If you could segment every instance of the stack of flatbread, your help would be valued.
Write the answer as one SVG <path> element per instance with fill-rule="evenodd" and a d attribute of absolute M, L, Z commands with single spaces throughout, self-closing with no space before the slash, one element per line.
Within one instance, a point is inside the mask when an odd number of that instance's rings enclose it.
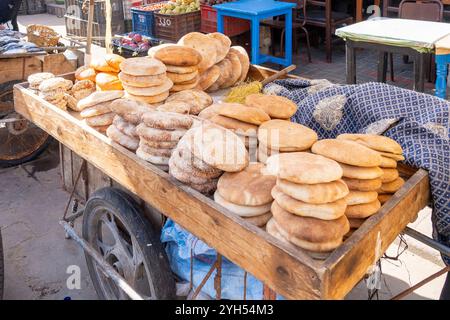
<path fill-rule="evenodd" d="M 199 82 L 199 65 L 202 61 L 202 57 L 198 51 L 190 47 L 172 44 L 165 44 L 153 47 L 149 51 L 149 56 L 159 60 L 165 64 L 167 68 L 167 76 L 174 84 L 170 91 L 172 92 L 176 92 L 195 88 Z"/>
<path fill-rule="evenodd" d="M 175 147 L 177 146 L 178 142 L 186 132 L 193 125 L 193 120 L 190 116 L 172 112 L 155 111 L 145 113 L 142 117 L 142 123 L 137 126 L 136 131 L 140 138 L 139 147 L 136 151 L 137 156 L 157 166 L 164 171 L 168 171 L 169 167 L 169 160 Z"/>
<path fill-rule="evenodd" d="M 381 177 L 381 186 L 378 190 L 378 199 L 382 205 L 383 204 L 388 201 L 393 194 L 403 186 L 404 180 L 399 175 L 397 168 L 397 161 L 401 161 L 405 160 L 402 148 L 397 142 L 390 138 L 383 136 L 368 134 L 341 134 L 336 139 L 351 140 L 361 144 L 379 153 L 381 157 L 381 168 L 383 173 Z"/>
<path fill-rule="evenodd" d="M 242 217 L 246 221 L 259 227 L 264 227 L 272 217 L 271 206 L 273 199 L 271 192 L 276 182 L 276 177 L 271 175 L 264 175 L 261 171 L 265 166 L 261 163 L 252 163 L 242 171 L 235 173 L 224 173 L 219 179 L 216 191 L 214 195 L 214 200 L 218 203 L 237 215 Z"/>
<path fill-rule="evenodd" d="M 200 123 L 189 130 L 184 137 L 180 140 L 169 161 L 169 173 L 178 180 L 186 184 L 200 192 L 206 194 L 212 194 L 216 189 L 218 178 L 224 171 L 229 172 L 237 172 L 243 170 L 248 164 L 248 154 L 242 141 L 232 132 L 221 127 L 211 124 Z"/>
<path fill-rule="evenodd" d="M 80 100 L 85 98 L 92 94 L 92 93 L 96 91 L 96 86 L 94 82 L 86 79 L 87 80 L 77 80 L 71 89 L 66 95 L 67 104 L 69 108 L 75 111 L 82 111 L 77 108 L 77 105 Z"/>
<path fill-rule="evenodd" d="M 55 77 L 53 73 L 45 72 L 41 72 L 39 73 L 35 73 L 28 76 L 27 80 L 29 84 L 28 90 L 29 89 L 34 91 L 34 93 L 38 94 L 40 84 L 45 80 Z"/>
<path fill-rule="evenodd" d="M 296 113 L 298 106 L 292 101 L 284 97 L 275 95 L 257 94 L 252 94 L 247 96 L 245 101 L 245 105 L 252 107 L 256 107 L 261 109 L 269 115 L 271 119 L 277 119 L 288 120 Z"/>
<path fill-rule="evenodd" d="M 277 154 L 268 158 L 265 173 L 277 176 L 276 186 L 272 190 L 272 195 L 275 200 L 271 208 L 273 218 L 267 225 L 267 231 L 272 235 L 306 250 L 315 253 L 331 252 L 343 242 L 343 237 L 350 229 L 348 220 L 345 215 L 347 205 L 344 198 L 349 192 L 345 183 L 341 180 L 342 170 L 337 162 L 319 155 L 303 152 Z"/>
<path fill-rule="evenodd" d="M 318 137 L 315 131 L 302 125 L 285 120 L 281 120 L 275 119 L 276 120 L 271 120 L 264 123 L 259 127 L 258 134 L 258 140 L 259 144 L 258 149 L 258 162 L 266 163 L 268 157 L 275 154 L 287 152 L 296 152 L 309 150 L 312 145 L 317 141 Z"/>
<path fill-rule="evenodd" d="M 39 85 L 39 96 L 45 100 L 63 110 L 67 110 L 67 100 L 66 95 L 72 87 L 73 84 L 72 81 L 65 79 L 61 77 L 52 77 L 42 81 Z"/>
<path fill-rule="evenodd" d="M 200 90 L 196 89 L 188 89 L 173 94 L 168 97 L 164 105 L 159 106 L 157 109 L 163 111 L 175 112 L 179 113 L 197 115 L 204 109 L 209 106 L 213 103 L 213 99 L 206 93 Z"/>
<path fill-rule="evenodd" d="M 148 57 L 138 57 L 124 60 L 120 65 L 121 72 L 118 74 L 126 93 L 125 97 L 131 99 L 144 102 L 150 104 L 162 103 L 169 95 L 169 90 L 173 87 L 173 82 L 167 77 L 166 72 L 167 68 L 162 62 L 156 59 Z"/>
<path fill-rule="evenodd" d="M 184 35 L 177 44 L 193 48 L 201 54 L 202 58 L 198 68 L 200 73 L 199 82 L 197 88 L 209 92 L 213 92 L 222 89 L 228 88 L 246 79 L 250 64 L 248 55 L 245 49 L 239 46 L 231 47 L 231 40 L 223 34 L 218 32 L 212 33 L 206 35 L 198 32 L 194 32 Z"/>
<path fill-rule="evenodd" d="M 325 139 L 317 142 L 311 148 L 312 152 L 332 159 L 338 162 L 342 169 L 344 180 L 351 192 L 346 196 L 347 208 L 345 214 L 350 220 L 351 226 L 355 228 L 359 227 L 364 220 L 369 217 L 378 212 L 381 206 L 378 197 L 377 191 L 381 185 L 381 177 L 384 171 L 379 167 L 381 163 L 381 156 L 376 152 L 356 142 L 342 139 Z"/>
<path fill-rule="evenodd" d="M 107 129 L 112 123 L 115 115 L 110 109 L 110 105 L 112 101 L 120 98 L 123 96 L 124 92 L 120 90 L 116 90 L 114 91 L 98 91 L 94 92 L 85 98 L 79 100 L 77 104 L 76 109 L 80 111 L 80 114 L 88 125 L 93 127 L 99 131 L 104 133 Z"/>
<path fill-rule="evenodd" d="M 107 129 L 106 133 L 109 138 L 115 142 L 135 152 L 139 145 L 139 137 L 136 131 L 136 126 L 141 123 L 143 114 L 155 110 L 152 106 L 144 102 L 121 98 L 113 101 L 110 105 L 110 109 L 115 115 L 113 119 L 113 123 Z"/>

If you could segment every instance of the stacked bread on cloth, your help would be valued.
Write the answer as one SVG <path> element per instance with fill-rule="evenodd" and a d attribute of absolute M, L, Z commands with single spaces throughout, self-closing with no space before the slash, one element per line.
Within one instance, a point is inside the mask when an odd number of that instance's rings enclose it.
<path fill-rule="evenodd" d="M 277 176 L 276 186 L 272 190 L 272 195 L 275 200 L 270 208 L 274 218 L 267 223 L 267 232 L 281 239 L 313 253 L 322 253 L 331 251 L 338 247 L 343 241 L 343 237 L 350 229 L 348 220 L 344 214 L 347 206 L 345 198 L 349 192 L 347 186 L 341 179 L 343 171 L 337 162 L 322 156 L 304 152 L 279 153 L 268 158 L 265 173 Z"/>
<path fill-rule="evenodd" d="M 199 75 L 197 88 L 209 92 L 213 92 L 222 89 L 228 88 L 236 84 L 245 80 L 250 66 L 249 58 L 244 48 L 240 47 L 231 47 L 231 40 L 223 34 L 218 32 L 207 34 L 206 35 L 198 32 L 191 32 L 182 37 L 178 42 L 178 45 L 192 48 L 199 52 L 201 56 L 201 60 L 198 66 Z"/>
<path fill-rule="evenodd" d="M 394 140 L 384 136 L 369 134 L 342 134 L 337 137 L 338 139 L 354 141 L 375 151 L 381 156 L 381 162 L 380 166 L 382 171 L 381 180 L 381 185 L 377 191 L 378 193 L 378 199 L 382 205 L 397 191 L 403 186 L 404 180 L 399 175 L 397 168 L 397 161 L 401 161 L 405 160 L 404 156 L 402 155 L 403 151 L 401 146 Z"/>
<path fill-rule="evenodd" d="M 264 175 L 261 170 L 265 167 L 263 163 L 250 163 L 244 170 L 236 173 L 225 172 L 219 179 L 216 192 L 214 194 L 214 199 L 216 202 L 242 218 L 246 221 L 259 227 L 264 227 L 272 217 L 271 206 L 273 199 L 271 192 L 276 182 L 276 176 Z"/>
<path fill-rule="evenodd" d="M 134 100 L 136 100 L 151 104 L 162 103 L 169 95 L 169 90 L 173 87 L 173 82 L 167 77 L 166 72 L 167 68 L 162 62 L 156 59 L 148 57 L 138 57 L 124 60 L 120 65 L 120 69 L 119 78 L 126 93 L 125 97 Z"/>
<path fill-rule="evenodd" d="M 149 50 L 149 56 L 150 56 L 159 60 L 165 64 L 167 69 L 167 76 L 174 84 L 170 91 L 175 92 L 196 88 L 199 82 L 199 65 L 202 60 L 202 57 L 198 51 L 190 47 L 180 45 L 168 44 L 157 46 Z"/>
<path fill-rule="evenodd" d="M 239 172 L 248 166 L 248 153 L 242 141 L 232 132 L 216 125 L 205 123 L 200 123 L 191 128 L 183 137 L 178 144 L 169 161 L 169 173 L 178 180 L 205 194 L 212 194 L 216 189 L 218 178 L 223 172 Z"/>
<path fill-rule="evenodd" d="M 357 228 L 367 218 L 374 214 L 380 209 L 381 205 L 378 199 L 378 195 L 377 191 L 381 185 L 381 177 L 384 173 L 380 167 L 381 161 L 381 156 L 376 152 L 364 146 L 353 141 L 341 139 L 326 139 L 316 142 L 312 147 L 312 152 L 332 159 L 338 162 L 342 169 L 344 180 L 351 192 L 346 196 L 347 206 L 345 213 L 350 220 L 351 226 Z"/>
<path fill-rule="evenodd" d="M 76 108 L 80 113 L 80 115 L 89 126 L 93 127 L 97 130 L 101 132 L 106 132 L 107 128 L 112 124 L 115 114 L 111 111 L 110 106 L 113 100 L 120 99 L 123 95 L 123 91 L 117 90 L 112 91 L 98 91 L 94 92 L 88 96 L 78 101 Z"/>
<path fill-rule="evenodd" d="M 137 156 L 157 166 L 164 171 L 169 171 L 169 163 L 173 150 L 177 145 L 179 140 L 181 139 L 188 129 L 190 129 L 193 123 L 193 118 L 187 115 L 171 112 L 155 111 L 142 114 L 142 123 L 136 127 L 136 132 L 140 138 L 139 147 L 136 151 Z"/>
<path fill-rule="evenodd" d="M 113 122 L 108 128 L 106 132 L 107 136 L 112 140 L 130 150 L 135 151 L 138 149 L 139 143 L 139 137 L 135 127 L 141 123 L 143 114 L 147 112 L 153 111 L 153 108 L 149 105 L 143 102 L 120 98 L 113 101 L 109 107 L 114 114 Z"/>

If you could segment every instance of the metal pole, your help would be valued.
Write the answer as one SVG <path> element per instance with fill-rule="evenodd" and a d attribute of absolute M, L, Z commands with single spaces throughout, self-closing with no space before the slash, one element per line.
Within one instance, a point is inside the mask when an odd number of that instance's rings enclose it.
<path fill-rule="evenodd" d="M 423 234 L 409 227 L 405 227 L 404 231 L 403 232 L 407 235 L 419 241 L 436 250 L 449 257 L 450 257 L 450 247 L 448 247 Z"/>
<path fill-rule="evenodd" d="M 107 277 L 111 278 L 119 287 L 122 290 L 133 300 L 144 300 L 142 296 L 135 291 L 125 280 L 121 275 L 117 273 L 115 269 L 105 261 L 103 257 L 88 243 L 83 239 L 79 237 L 75 230 L 65 221 L 61 220 L 60 222 L 61 226 L 65 229 L 66 233 L 82 247 L 84 251 L 94 259 L 105 273 Z"/>

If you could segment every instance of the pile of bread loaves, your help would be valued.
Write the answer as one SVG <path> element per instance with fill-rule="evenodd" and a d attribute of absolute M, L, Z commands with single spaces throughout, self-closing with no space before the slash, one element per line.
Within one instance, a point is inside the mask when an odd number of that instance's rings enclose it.
<path fill-rule="evenodd" d="M 33 74 L 28 77 L 29 89 L 33 90 L 42 98 L 52 104 L 63 110 L 67 110 L 67 104 L 68 102 L 67 95 L 73 85 L 72 81 L 65 79 L 61 77 L 55 77 L 52 73 L 44 72 L 42 73 L 37 73 Z"/>
<path fill-rule="evenodd" d="M 95 82 L 97 90 L 101 91 L 118 90 L 123 90 L 122 84 L 119 79 L 118 74 L 120 71 L 120 64 L 126 59 L 116 54 L 107 54 L 103 55 L 98 55 L 93 58 L 91 62 L 89 67 L 82 67 L 78 69 L 76 75 L 78 80 L 89 80 Z"/>

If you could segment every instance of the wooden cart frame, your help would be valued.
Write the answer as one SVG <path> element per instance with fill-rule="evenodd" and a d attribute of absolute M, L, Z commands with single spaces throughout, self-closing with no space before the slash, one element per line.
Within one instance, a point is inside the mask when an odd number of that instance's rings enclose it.
<path fill-rule="evenodd" d="M 364 276 L 368 270 L 409 223 L 416 219 L 418 212 L 429 203 L 429 183 L 427 171 L 400 166 L 401 175 L 407 179 L 406 183 L 389 201 L 384 204 L 378 213 L 370 218 L 324 261 L 315 260 L 303 251 L 291 245 L 282 243 L 261 229 L 246 222 L 209 198 L 188 187 L 116 143 L 87 125 L 69 112 L 61 110 L 33 94 L 25 83 L 16 85 L 14 89 L 15 107 L 17 112 L 46 131 L 61 143 L 108 177 L 167 217 L 171 219 L 215 249 L 221 254 L 259 279 L 274 291 L 289 299 L 342 299 Z M 269 69 L 251 66 L 250 76 L 255 79 L 263 79 L 274 72 Z M 73 79 L 73 73 L 66 76 Z"/>

